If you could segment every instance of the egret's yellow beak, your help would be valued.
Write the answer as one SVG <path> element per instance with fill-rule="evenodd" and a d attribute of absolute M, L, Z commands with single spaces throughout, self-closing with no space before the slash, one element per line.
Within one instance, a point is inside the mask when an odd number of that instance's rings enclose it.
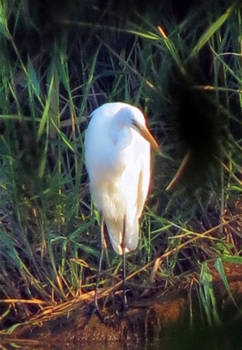
<path fill-rule="evenodd" d="M 160 154 L 161 153 L 160 148 L 158 144 L 146 126 L 145 126 L 138 124 L 134 121 L 133 124 L 138 132 L 139 132 L 142 137 L 143 137 L 150 143 L 151 147 L 155 150 Z"/>

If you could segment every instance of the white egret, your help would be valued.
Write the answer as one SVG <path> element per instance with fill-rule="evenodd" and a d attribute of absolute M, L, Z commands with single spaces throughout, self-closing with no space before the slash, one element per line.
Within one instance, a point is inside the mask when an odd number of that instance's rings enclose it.
<path fill-rule="evenodd" d="M 132 105 L 120 102 L 108 103 L 101 106 L 92 112 L 90 121 L 85 136 L 85 162 L 87 170 L 89 176 L 91 196 L 103 219 L 101 230 L 102 248 L 99 263 L 99 267 L 95 297 L 95 307 L 98 312 L 97 291 L 105 243 L 103 231 L 103 220 L 106 226 L 111 244 L 115 252 L 123 255 L 123 296 L 124 308 L 126 305 L 125 280 L 125 254 L 135 249 L 138 245 L 139 233 L 139 221 L 149 189 L 151 170 L 151 147 L 155 149 L 159 152 L 159 146 L 147 128 L 144 116 L 140 109 Z"/>

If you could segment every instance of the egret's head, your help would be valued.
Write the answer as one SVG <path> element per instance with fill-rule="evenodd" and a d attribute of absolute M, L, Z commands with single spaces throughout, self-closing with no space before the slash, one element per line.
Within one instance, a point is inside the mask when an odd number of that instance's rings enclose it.
<path fill-rule="evenodd" d="M 120 129 L 128 127 L 133 129 L 141 135 L 146 141 L 150 143 L 151 147 L 159 153 L 160 153 L 160 149 L 156 141 L 152 135 L 147 127 L 145 117 L 141 110 L 135 106 L 124 103 L 116 102 L 118 103 L 108 103 L 103 106 L 107 109 L 109 113 L 105 114 L 109 119 L 111 121 L 112 127 L 110 128 L 112 133 L 114 130 L 114 135 L 116 138 L 116 131 L 120 132 Z"/>
<path fill-rule="evenodd" d="M 145 124 L 144 125 L 139 123 L 138 124 L 136 120 L 132 120 L 132 127 L 144 138 L 150 143 L 151 147 L 159 153 L 160 153 L 160 148 L 158 144 L 154 138 Z"/>
<path fill-rule="evenodd" d="M 150 132 L 146 124 L 146 121 L 144 116 L 142 112 L 138 108 L 134 107 L 135 108 L 135 112 L 133 113 L 132 111 L 130 118 L 131 125 L 130 126 L 136 130 L 140 135 L 150 143 L 151 147 L 159 153 L 160 153 L 160 148 L 158 144 Z"/>

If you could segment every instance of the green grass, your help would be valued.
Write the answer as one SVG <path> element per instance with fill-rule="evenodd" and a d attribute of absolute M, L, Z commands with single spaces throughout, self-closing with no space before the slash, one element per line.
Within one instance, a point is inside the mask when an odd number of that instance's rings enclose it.
<path fill-rule="evenodd" d="M 242 103 L 241 74 L 241 15 L 237 2 L 222 6 L 220 0 L 212 12 L 202 6 L 190 12 L 178 23 L 164 11 L 158 22 L 154 12 L 137 13 L 123 21 L 112 17 L 112 12 L 97 8 L 83 20 L 80 10 L 73 18 L 57 17 L 63 32 L 52 33 L 52 26 L 46 29 L 26 1 L 1 3 L 0 8 L 0 268 L 0 316 L 2 328 L 6 330 L 42 311 L 44 307 L 66 302 L 94 288 L 99 254 L 100 240 L 98 214 L 90 201 L 87 176 L 83 162 L 84 134 L 90 112 L 102 103 L 109 101 L 126 101 L 143 107 L 148 116 L 148 123 L 152 132 L 162 145 L 163 157 L 154 156 L 153 185 L 141 222 L 141 238 L 138 250 L 128 257 L 128 276 L 134 276 L 128 281 L 140 286 L 136 291 L 130 287 L 133 297 L 139 297 L 148 284 L 166 290 L 174 285 L 178 278 L 195 270 L 201 272 L 196 287 L 206 320 L 210 323 L 219 322 L 216 298 L 210 282 L 212 277 L 208 263 L 214 263 L 230 296 L 233 300 L 222 265 L 224 261 L 241 264 L 241 228 L 240 213 L 236 206 L 241 200 L 241 107 Z M 110 250 L 110 267 L 101 282 L 108 287 L 121 279 L 121 260 Z M 176 174 L 186 154 L 191 155 L 185 168 Z M 177 174 L 175 185 L 168 192 L 167 187 Z M 44 42 L 49 29 L 52 35 L 50 41 Z M 21 39 L 26 32 L 26 41 Z"/>

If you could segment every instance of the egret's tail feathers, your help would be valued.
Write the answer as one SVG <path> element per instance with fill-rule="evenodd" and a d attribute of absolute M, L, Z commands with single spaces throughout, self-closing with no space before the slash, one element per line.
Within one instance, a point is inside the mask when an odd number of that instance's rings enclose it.
<path fill-rule="evenodd" d="M 113 248 L 116 253 L 121 255 L 122 253 L 123 228 L 123 224 L 122 220 L 118 221 L 110 220 L 105 220 L 109 236 L 110 241 Z M 125 249 L 125 253 L 127 253 L 136 249 L 138 245 L 139 234 L 139 230 L 138 221 L 131 225 L 126 222 L 125 233 L 124 243 Z"/>

